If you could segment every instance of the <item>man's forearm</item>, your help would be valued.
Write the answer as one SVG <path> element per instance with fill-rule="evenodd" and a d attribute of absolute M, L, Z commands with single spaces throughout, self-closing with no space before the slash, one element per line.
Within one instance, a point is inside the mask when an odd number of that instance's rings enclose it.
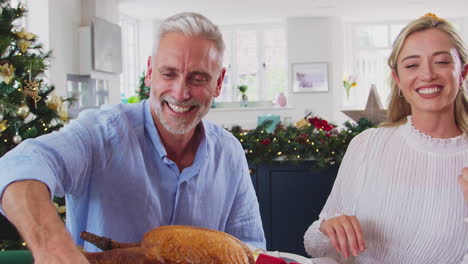
<path fill-rule="evenodd" d="M 41 250 L 54 251 L 55 247 L 69 246 L 73 246 L 73 241 L 57 213 L 53 204 L 50 200 L 50 194 L 45 184 L 32 180 L 14 182 L 9 185 L 4 192 L 1 202 L 5 213 L 10 221 L 14 224 L 26 242 L 30 250 L 34 253 Z"/>

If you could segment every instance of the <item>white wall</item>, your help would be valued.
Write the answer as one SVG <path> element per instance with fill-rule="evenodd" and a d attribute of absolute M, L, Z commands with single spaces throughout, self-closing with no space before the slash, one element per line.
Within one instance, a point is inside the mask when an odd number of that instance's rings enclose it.
<path fill-rule="evenodd" d="M 44 51 L 48 50 L 50 46 L 49 43 L 49 0 L 37 0 L 33 1 L 29 1 L 27 5 L 28 12 L 27 15 L 28 19 L 27 20 L 27 31 L 32 33 L 38 36 L 39 42 L 43 44 L 44 48 Z"/>
<path fill-rule="evenodd" d="M 308 18 L 292 18 L 287 21 L 287 48 L 289 72 L 289 90 L 291 106 L 295 108 L 292 115 L 298 118 L 304 114 L 304 111 L 311 111 L 315 114 L 329 120 L 334 119 L 335 100 L 334 96 L 336 85 L 336 66 L 342 64 L 338 61 L 333 61 L 342 57 L 336 57 L 335 53 L 342 49 L 341 43 L 336 39 L 341 34 L 335 28 L 339 23 L 338 18 L 326 17 Z M 292 90 L 293 81 L 292 76 L 292 65 L 295 63 L 315 63 L 317 62 L 328 63 L 328 92 L 312 93 L 293 93 Z"/>
<path fill-rule="evenodd" d="M 86 19 L 91 19 L 94 17 L 98 17 L 106 20 L 112 23 L 118 24 L 119 20 L 118 0 L 85 0 L 85 2 L 88 2 L 83 9 L 84 11 L 90 13 L 86 17 Z M 109 104 L 115 104 L 120 103 L 121 100 L 120 95 L 120 74 L 114 74 L 94 71 L 90 71 L 91 78 L 96 79 L 107 80 L 109 83 Z M 87 25 L 91 25 L 91 21 L 81 21 Z"/>
<path fill-rule="evenodd" d="M 65 1 L 61 0 L 48 0 L 49 18 L 49 43 L 50 47 L 53 51 L 53 57 L 50 63 L 49 79 L 50 83 L 56 86 L 56 93 L 60 96 L 67 96 L 66 79 L 66 75 L 69 73 L 73 73 L 77 74 L 79 71 L 79 34 L 78 30 L 81 23 L 81 4 L 80 0 L 69 0 Z"/>

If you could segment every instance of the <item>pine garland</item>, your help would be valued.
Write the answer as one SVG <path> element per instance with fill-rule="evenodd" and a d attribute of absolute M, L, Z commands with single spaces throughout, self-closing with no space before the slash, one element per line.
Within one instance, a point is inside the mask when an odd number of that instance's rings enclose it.
<path fill-rule="evenodd" d="M 327 121 L 317 117 L 311 118 L 307 117 L 305 125 L 299 127 L 295 125 L 286 127 L 280 122 L 272 133 L 268 133 L 266 128 L 270 125 L 272 121 L 266 122 L 254 130 L 244 130 L 238 126 L 231 127 L 230 131 L 241 143 L 248 160 L 253 163 L 268 163 L 277 160 L 289 160 L 293 161 L 304 160 L 315 160 L 316 168 L 324 168 L 331 166 L 339 165 L 352 138 L 366 129 L 374 126 L 368 119 L 361 119 L 356 125 L 346 121 L 343 129 L 338 130 L 336 125 L 328 123 Z"/>

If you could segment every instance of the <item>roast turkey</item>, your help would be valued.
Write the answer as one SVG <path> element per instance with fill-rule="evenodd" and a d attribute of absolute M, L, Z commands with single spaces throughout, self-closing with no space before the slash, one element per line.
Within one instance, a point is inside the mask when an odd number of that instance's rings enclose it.
<path fill-rule="evenodd" d="M 120 243 L 104 237 L 100 237 L 84 231 L 81 236 L 84 240 L 88 241 L 105 251 L 97 253 L 92 253 L 84 252 L 85 256 L 91 264 L 204 264 L 255 264 L 254 258 L 250 250 L 244 243 L 232 236 L 226 233 L 204 228 L 185 226 L 162 226 L 149 231 L 145 234 L 141 243 Z"/>

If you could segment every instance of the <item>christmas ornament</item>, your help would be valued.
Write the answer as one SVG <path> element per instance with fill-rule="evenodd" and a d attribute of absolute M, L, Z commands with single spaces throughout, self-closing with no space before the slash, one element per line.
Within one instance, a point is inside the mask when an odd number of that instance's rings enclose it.
<path fill-rule="evenodd" d="M 21 143 L 22 139 L 20 135 L 16 134 L 13 138 L 13 142 L 16 144 L 17 144 Z"/>
<path fill-rule="evenodd" d="M 12 64 L 11 66 L 9 63 L 6 63 L 1 66 L 0 77 L 0 81 L 2 81 L 6 83 L 8 85 L 13 78 L 15 69 Z"/>
<path fill-rule="evenodd" d="M 30 33 L 25 31 L 25 28 L 21 28 L 23 29 L 19 32 L 15 33 L 18 37 L 18 38 L 27 40 L 31 40 L 36 37 L 34 34 Z"/>
<path fill-rule="evenodd" d="M 311 125 L 310 124 L 308 120 L 308 117 L 312 115 L 312 112 L 310 112 L 306 114 L 303 119 L 302 119 L 295 123 L 295 125 L 297 128 L 301 128 L 307 125 Z"/>
<path fill-rule="evenodd" d="M 62 104 L 57 111 L 57 113 L 60 119 L 66 122 L 68 121 L 68 112 L 66 106 Z"/>
<path fill-rule="evenodd" d="M 303 118 L 305 119 L 302 119 L 297 122 L 296 122 L 295 126 L 299 128 L 301 128 L 310 123 L 306 120 L 308 119 Z"/>
<path fill-rule="evenodd" d="M 57 111 L 57 109 L 61 106 L 62 102 L 61 98 L 60 98 L 54 94 L 54 95 L 49 96 L 46 101 L 46 106 L 52 110 Z"/>
<path fill-rule="evenodd" d="M 366 118 L 374 124 L 378 124 L 386 120 L 386 111 L 383 107 L 375 85 L 372 85 L 370 90 L 368 99 L 364 110 L 351 110 L 341 111 L 357 123 L 361 118 Z"/>
<path fill-rule="evenodd" d="M 0 113 L 0 123 L 2 121 L 4 117 L 2 113 Z"/>
<path fill-rule="evenodd" d="M 47 107 L 57 112 L 58 115 L 61 120 L 66 121 L 68 120 L 68 113 L 67 108 L 63 103 L 62 99 L 59 97 L 55 95 L 49 96 L 46 102 Z"/>
<path fill-rule="evenodd" d="M 4 131 L 8 128 L 7 121 L 8 120 L 2 120 L 4 121 L 0 122 L 0 133 Z"/>
<path fill-rule="evenodd" d="M 23 118 L 26 118 L 28 115 L 30 111 L 29 107 L 25 104 L 22 104 L 18 109 L 16 112 L 17 115 Z"/>
<path fill-rule="evenodd" d="M 28 48 L 31 46 L 31 42 L 27 40 L 21 39 L 19 40 L 18 41 L 18 45 L 22 53 L 26 53 Z"/>
<path fill-rule="evenodd" d="M 42 97 L 38 95 L 39 91 L 38 87 L 39 85 L 39 83 L 35 81 L 26 81 L 28 80 L 24 81 L 25 85 L 23 88 L 22 93 L 29 96 L 34 100 L 35 104 L 35 108 L 37 108 L 37 102 L 39 102 L 41 98 Z"/>

